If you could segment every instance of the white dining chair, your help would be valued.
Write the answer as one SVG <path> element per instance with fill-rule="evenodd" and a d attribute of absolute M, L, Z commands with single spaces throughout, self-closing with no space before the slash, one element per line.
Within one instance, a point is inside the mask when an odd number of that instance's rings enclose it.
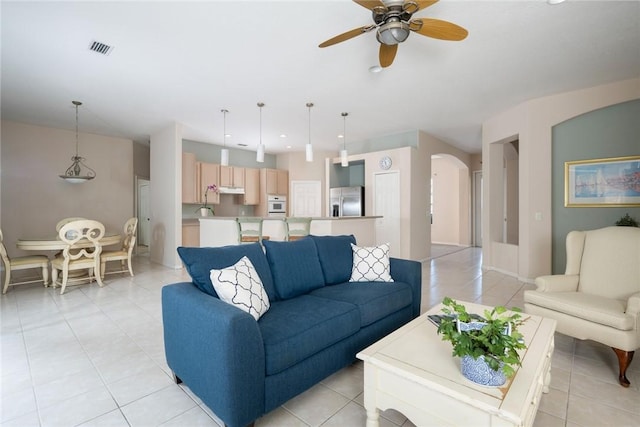
<path fill-rule="evenodd" d="M 59 232 L 60 228 L 66 224 L 73 221 L 83 220 L 87 218 L 81 217 L 69 217 L 61 220 L 56 224 L 56 232 Z"/>
<path fill-rule="evenodd" d="M 62 254 L 51 260 L 53 287 L 61 286 L 60 295 L 64 293 L 68 282 L 86 281 L 93 282 L 93 276 L 101 288 L 103 284 L 100 273 L 100 257 L 102 249 L 100 241 L 104 235 L 105 231 L 104 225 L 94 220 L 80 220 L 67 223 L 60 228 L 58 236 L 65 244 Z M 87 276 L 70 278 L 69 271 L 87 270 Z M 59 281 L 59 273 L 62 273 L 62 277 Z"/>
<path fill-rule="evenodd" d="M 102 251 L 100 258 L 101 260 L 101 275 L 103 279 L 105 274 L 129 272 L 131 276 L 134 276 L 132 265 L 132 255 L 136 240 L 136 231 L 138 222 L 138 218 L 132 217 L 124 224 L 124 233 L 121 250 Z M 110 261 L 120 261 L 122 267 L 118 270 L 106 272 L 106 263 Z"/>
<path fill-rule="evenodd" d="M 0 257 L 2 260 L 4 265 L 5 277 L 2 293 L 5 294 L 10 286 L 39 282 L 42 281 L 47 288 L 49 281 L 49 260 L 47 256 L 43 255 L 35 255 L 9 258 L 3 242 L 3 235 L 0 229 Z M 25 270 L 28 269 L 41 269 L 42 278 L 31 280 L 19 281 L 11 283 L 11 275 L 12 271 Z"/>

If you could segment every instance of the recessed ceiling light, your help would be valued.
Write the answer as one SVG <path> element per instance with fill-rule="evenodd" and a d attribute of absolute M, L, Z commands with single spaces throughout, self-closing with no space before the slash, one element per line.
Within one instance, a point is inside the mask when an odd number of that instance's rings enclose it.
<path fill-rule="evenodd" d="M 555 5 L 560 4 L 566 1 L 567 0 L 547 0 L 547 3 L 550 5 Z"/>
<path fill-rule="evenodd" d="M 229 138 L 233 135 L 230 134 L 225 134 L 225 137 Z"/>
<path fill-rule="evenodd" d="M 287 149 L 291 149 L 293 147 L 291 145 L 287 145 L 286 147 Z"/>
<path fill-rule="evenodd" d="M 369 72 L 374 73 L 378 73 L 382 71 L 382 67 L 379 65 L 376 65 L 369 67 Z"/>
<path fill-rule="evenodd" d="M 279 134 L 280 138 L 285 138 L 288 136 L 285 134 L 280 134 L 280 136 Z"/>
<path fill-rule="evenodd" d="M 340 133 L 337 137 L 341 139 L 344 138 L 344 135 L 341 134 Z"/>

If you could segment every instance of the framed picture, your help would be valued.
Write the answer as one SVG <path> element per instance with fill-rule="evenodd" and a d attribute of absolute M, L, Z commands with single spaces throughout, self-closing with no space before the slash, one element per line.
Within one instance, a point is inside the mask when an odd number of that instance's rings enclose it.
<path fill-rule="evenodd" d="M 565 207 L 609 207 L 640 206 L 640 156 L 623 157 L 565 162 Z"/>

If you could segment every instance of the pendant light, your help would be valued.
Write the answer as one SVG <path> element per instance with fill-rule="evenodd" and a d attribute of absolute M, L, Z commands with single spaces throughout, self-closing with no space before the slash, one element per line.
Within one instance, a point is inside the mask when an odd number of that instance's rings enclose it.
<path fill-rule="evenodd" d="M 229 111 L 226 109 L 222 109 L 221 111 L 223 114 L 223 147 L 224 147 L 221 151 L 221 165 L 224 166 L 228 166 L 229 164 L 229 151 L 226 147 L 226 136 L 227 138 L 226 129 L 226 115 Z"/>
<path fill-rule="evenodd" d="M 349 167 L 348 154 L 346 147 L 346 118 L 349 114 L 346 112 L 342 112 L 341 114 L 343 118 L 343 148 L 340 152 L 341 164 L 342 167 Z"/>
<path fill-rule="evenodd" d="M 309 139 L 307 145 L 306 143 L 305 156 L 307 162 L 313 162 L 313 150 L 311 142 L 311 108 L 315 105 L 312 103 L 307 103 L 306 105 L 308 109 L 309 113 Z"/>
<path fill-rule="evenodd" d="M 256 161 L 260 163 L 264 163 L 265 148 L 264 144 L 262 142 L 262 108 L 265 104 L 261 102 L 258 102 L 257 105 L 259 107 L 260 111 L 260 137 L 258 146 L 256 154 Z"/>
<path fill-rule="evenodd" d="M 72 103 L 75 107 L 75 113 L 76 117 L 75 126 L 75 154 L 72 158 L 72 164 L 67 169 L 63 175 L 59 175 L 59 177 L 70 183 L 83 183 L 95 178 L 96 174 L 95 171 L 84 163 L 85 158 L 79 156 L 78 151 L 79 140 L 78 127 L 78 107 L 83 103 L 78 101 L 72 101 Z"/>

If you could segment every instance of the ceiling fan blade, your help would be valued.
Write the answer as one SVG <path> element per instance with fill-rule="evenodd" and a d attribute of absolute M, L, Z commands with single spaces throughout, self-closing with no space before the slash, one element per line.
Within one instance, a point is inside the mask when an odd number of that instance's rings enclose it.
<path fill-rule="evenodd" d="M 327 40 L 319 45 L 320 48 L 324 48 L 347 40 L 357 36 L 365 33 L 375 28 L 375 25 L 368 25 L 362 27 L 351 30 Z"/>
<path fill-rule="evenodd" d="M 398 48 L 398 44 L 392 45 L 381 44 L 380 43 L 379 59 L 381 67 L 385 68 L 391 65 L 395 58 Z"/>
<path fill-rule="evenodd" d="M 421 35 L 443 40 L 458 41 L 465 39 L 468 34 L 467 30 L 455 24 L 442 20 L 427 18 L 418 18 L 416 19 L 412 19 L 410 25 L 411 30 Z M 421 27 L 415 29 L 413 28 L 418 21 L 422 23 Z"/>
<path fill-rule="evenodd" d="M 380 0 L 352 0 L 356 3 L 370 10 L 372 10 L 376 7 L 381 7 L 385 9 L 387 9 L 383 2 Z"/>

